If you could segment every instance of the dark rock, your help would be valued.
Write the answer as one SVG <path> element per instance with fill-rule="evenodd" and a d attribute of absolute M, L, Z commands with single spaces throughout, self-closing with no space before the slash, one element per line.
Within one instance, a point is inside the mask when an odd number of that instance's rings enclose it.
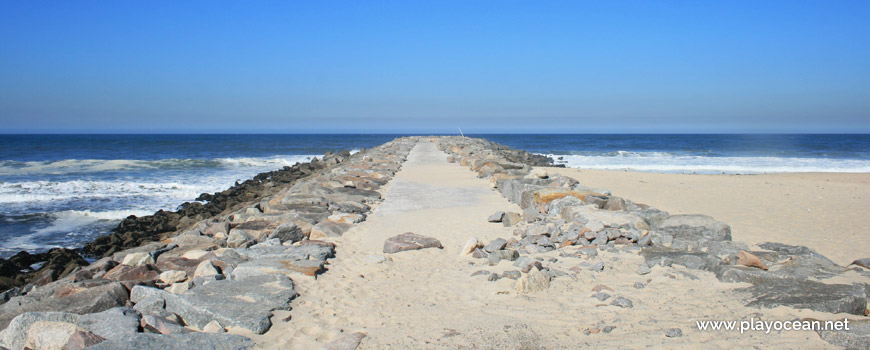
<path fill-rule="evenodd" d="M 518 213 L 514 212 L 508 212 L 503 216 L 502 220 L 503 226 L 508 227 L 513 226 L 517 224 L 522 221 L 522 215 Z"/>
<path fill-rule="evenodd" d="M 657 265 L 664 266 L 670 266 L 675 264 L 684 266 L 688 268 L 704 270 L 714 272 L 717 266 L 721 264 L 721 260 L 714 256 L 706 253 L 698 252 L 688 252 L 668 248 L 658 247 L 650 247 L 641 251 L 640 255 L 644 257 L 649 266 Z"/>
<path fill-rule="evenodd" d="M 499 275 L 495 273 L 491 273 L 488 277 L 488 281 L 492 282 L 493 281 L 497 281 L 500 277 Z"/>
<path fill-rule="evenodd" d="M 498 250 L 494 251 L 488 255 L 489 263 L 490 267 L 496 265 L 502 260 L 513 261 L 519 258 L 519 253 L 515 250 Z"/>
<path fill-rule="evenodd" d="M 605 301 L 606 299 L 610 298 L 610 295 L 606 293 L 600 292 L 593 295 L 591 296 L 601 301 Z"/>
<path fill-rule="evenodd" d="M 800 309 L 809 309 L 817 311 L 833 313 L 847 313 L 863 316 L 867 303 L 867 295 L 864 288 L 858 285 L 826 284 L 809 280 L 785 279 L 773 279 L 763 281 L 753 286 L 736 290 L 748 293 L 750 297 L 747 306 L 771 308 L 779 306 L 787 306 Z"/>
<path fill-rule="evenodd" d="M 481 249 L 477 248 L 472 252 L 471 256 L 476 259 L 483 259 L 488 257 L 488 254 L 484 251 Z"/>
<path fill-rule="evenodd" d="M 645 285 L 641 282 L 636 282 L 633 284 L 634 288 L 639 289 L 645 288 Z"/>
<path fill-rule="evenodd" d="M 387 239 L 384 244 L 383 252 L 392 254 L 403 251 L 423 249 L 426 248 L 443 248 L 441 242 L 434 238 L 421 235 L 409 232 L 404 233 Z"/>

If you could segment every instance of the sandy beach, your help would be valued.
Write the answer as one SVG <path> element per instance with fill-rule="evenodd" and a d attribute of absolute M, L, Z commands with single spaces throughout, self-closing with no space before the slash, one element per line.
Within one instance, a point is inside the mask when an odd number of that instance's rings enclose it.
<path fill-rule="evenodd" d="M 754 244 L 772 241 L 811 247 L 841 265 L 849 264 L 854 260 L 866 257 L 870 251 L 870 241 L 867 236 L 870 223 L 870 173 L 792 173 L 749 175 L 705 175 L 671 174 L 563 168 L 547 168 L 551 172 L 573 177 L 588 187 L 609 189 L 616 195 L 656 207 L 674 214 L 706 214 L 731 225 L 734 240 Z"/>

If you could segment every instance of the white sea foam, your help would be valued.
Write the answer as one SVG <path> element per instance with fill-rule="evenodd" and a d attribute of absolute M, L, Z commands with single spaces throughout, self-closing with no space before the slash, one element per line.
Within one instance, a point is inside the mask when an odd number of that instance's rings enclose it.
<path fill-rule="evenodd" d="M 627 170 L 650 172 L 687 173 L 715 173 L 744 174 L 790 172 L 870 172 L 870 160 L 866 159 L 801 158 L 791 157 L 717 157 L 689 156 L 663 152 L 640 152 L 619 151 L 601 155 L 549 155 L 560 163 L 573 168 Z"/>
<path fill-rule="evenodd" d="M 273 168 L 277 169 L 286 166 L 291 166 L 299 162 L 307 162 L 315 155 L 277 155 L 279 156 L 260 157 L 219 158 L 215 159 L 174 159 L 142 160 L 120 159 L 111 160 L 89 159 L 71 159 L 52 161 L 18 161 L 4 160 L 0 161 L 0 176 L 7 175 L 50 175 L 73 174 L 120 171 L 130 171 L 160 169 L 175 169 L 179 170 L 194 168 Z"/>

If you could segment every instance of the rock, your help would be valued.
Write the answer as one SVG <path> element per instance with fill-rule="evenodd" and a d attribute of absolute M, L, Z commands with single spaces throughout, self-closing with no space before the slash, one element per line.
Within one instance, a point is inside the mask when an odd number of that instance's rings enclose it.
<path fill-rule="evenodd" d="M 518 213 L 514 212 L 508 212 L 503 215 L 502 221 L 503 225 L 503 226 L 508 227 L 513 226 L 522 221 L 522 215 Z"/>
<path fill-rule="evenodd" d="M 185 334 L 164 334 L 140 333 L 124 339 L 116 340 L 107 340 L 88 348 L 88 350 L 156 350 L 177 349 L 181 343 L 187 349 L 237 350 L 254 348 L 254 343 L 249 339 L 239 335 L 202 333 L 193 332 Z"/>
<path fill-rule="evenodd" d="M 546 169 L 542 168 L 533 168 L 529 175 L 535 177 L 543 179 L 548 177 L 548 173 Z"/>
<path fill-rule="evenodd" d="M 842 330 L 830 329 L 824 330 L 825 326 L 825 321 L 809 319 L 805 319 L 801 321 L 820 321 L 823 329 L 816 331 L 822 339 L 831 344 L 848 349 L 870 349 L 870 323 L 866 320 L 849 320 L 849 330 L 843 329 Z"/>
<path fill-rule="evenodd" d="M 210 260 L 204 260 L 198 265 L 194 273 L 194 278 L 201 277 L 218 275 L 222 273 L 214 266 Z"/>
<path fill-rule="evenodd" d="M 641 275 L 645 275 L 651 273 L 651 270 L 649 266 L 645 263 L 644 263 L 640 265 L 637 271 L 637 274 Z"/>
<path fill-rule="evenodd" d="M 141 320 L 141 325 L 144 330 L 148 332 L 163 334 L 186 334 L 192 331 L 161 317 L 159 317 L 152 315 L 144 315 Z"/>
<path fill-rule="evenodd" d="M 503 279 L 504 278 L 508 278 L 513 280 L 517 280 L 522 277 L 521 272 L 516 270 L 512 270 L 508 271 L 504 271 L 502 274 Z"/>
<path fill-rule="evenodd" d="M 181 294 L 193 287 L 193 282 L 191 281 L 186 281 L 182 282 L 179 282 L 175 283 L 164 289 L 167 291 L 174 294 Z M 198 277 L 201 278 L 203 277 Z"/>
<path fill-rule="evenodd" d="M 497 281 L 500 277 L 499 275 L 495 273 L 491 273 L 488 277 L 488 281 L 492 282 L 493 281 Z"/>
<path fill-rule="evenodd" d="M 141 318 L 139 312 L 129 307 L 117 307 L 102 312 L 82 315 L 77 322 L 78 325 L 99 336 L 106 339 L 117 339 L 132 335 L 137 333 Z"/>
<path fill-rule="evenodd" d="M 143 264 L 134 267 L 130 265 L 119 265 L 104 274 L 101 278 L 115 281 L 152 281 L 158 278 L 160 271 L 156 269 L 153 265 Z"/>
<path fill-rule="evenodd" d="M 763 263 L 758 257 L 746 251 L 740 251 L 738 254 L 737 264 L 749 267 L 755 267 L 764 270 L 768 270 L 768 266 Z"/>
<path fill-rule="evenodd" d="M 515 288 L 518 293 L 530 293 L 544 290 L 549 287 L 550 281 L 548 277 L 543 274 L 539 269 L 531 269 L 529 273 L 521 277 L 516 283 Z"/>
<path fill-rule="evenodd" d="M 749 293 L 750 297 L 747 306 L 773 308 L 779 306 L 787 306 L 800 309 L 807 309 L 831 313 L 848 313 L 856 315 L 863 315 L 867 305 L 867 295 L 864 288 L 860 285 L 826 284 L 809 280 L 785 279 L 770 279 L 746 288 L 737 289 L 737 291 Z"/>
<path fill-rule="evenodd" d="M 870 258 L 863 258 L 861 259 L 855 260 L 851 263 L 848 265 L 856 265 L 862 267 L 866 269 L 870 269 Z"/>
<path fill-rule="evenodd" d="M 489 243 L 485 246 L 483 248 L 484 251 L 489 252 L 493 252 L 499 250 L 505 249 L 507 242 L 505 239 L 501 238 L 497 238 Z"/>
<path fill-rule="evenodd" d="M 182 258 L 193 260 L 198 260 L 210 252 L 200 249 L 194 249 L 186 252 L 181 255 Z"/>
<path fill-rule="evenodd" d="M 462 249 L 461 254 L 463 256 L 470 254 L 476 249 L 482 247 L 482 245 L 478 240 L 477 238 L 473 237 L 472 236 L 465 244 Z"/>
<path fill-rule="evenodd" d="M 488 254 L 484 251 L 483 250 L 478 248 L 473 251 L 471 255 L 473 257 L 471 258 L 479 259 L 483 259 L 488 257 Z"/>
<path fill-rule="evenodd" d="M 63 346 L 62 350 L 73 349 L 84 349 L 102 342 L 106 339 L 88 331 L 76 330 L 68 339 L 65 345 Z"/>
<path fill-rule="evenodd" d="M 323 350 L 355 350 L 361 344 L 362 340 L 366 337 L 366 333 L 356 332 L 336 339 L 324 345 Z"/>
<path fill-rule="evenodd" d="M 641 282 L 635 282 L 633 285 L 634 288 L 639 289 L 645 288 L 645 285 Z"/>
<path fill-rule="evenodd" d="M 184 281 L 188 278 L 186 271 L 174 270 L 167 271 L 161 272 L 158 278 L 162 283 L 171 284 Z"/>
<path fill-rule="evenodd" d="M 443 248 L 441 242 L 434 238 L 408 232 L 389 238 L 384 242 L 383 252 L 391 254 L 404 251 L 413 250 L 417 250 L 427 248 Z"/>
<path fill-rule="evenodd" d="M 155 261 L 151 253 L 143 252 L 134 253 L 128 254 L 123 258 L 122 263 L 123 265 L 134 266 L 140 266 L 146 264 L 154 264 Z"/>
<path fill-rule="evenodd" d="M 202 329 L 211 321 L 218 321 L 222 326 L 243 328 L 258 334 L 266 332 L 271 326 L 270 318 L 273 310 L 289 310 L 291 300 L 297 296 L 292 281 L 284 275 L 272 274 L 273 275 L 254 276 L 231 280 L 218 280 L 192 289 L 180 295 L 173 294 L 159 289 L 141 286 L 133 287 L 130 297 L 134 303 L 144 302 L 152 298 L 162 298 L 165 302 L 165 310 L 180 316 L 186 324 Z"/>
<path fill-rule="evenodd" d="M 268 239 L 278 238 L 282 243 L 287 242 L 294 243 L 302 240 L 306 238 L 305 234 L 302 231 L 295 223 L 290 222 L 288 223 L 284 223 L 278 226 L 268 237 Z"/>
<path fill-rule="evenodd" d="M 718 258 L 710 254 L 701 252 L 687 252 L 682 250 L 660 247 L 650 247 L 642 250 L 639 254 L 644 257 L 647 265 L 651 266 L 655 265 L 668 266 L 675 264 L 684 266 L 688 268 L 715 272 L 717 268 L 723 262 Z"/>
<path fill-rule="evenodd" d="M 225 333 L 226 331 L 221 325 L 218 321 L 212 321 L 207 324 L 207 325 L 203 327 L 202 331 L 206 333 Z"/>
<path fill-rule="evenodd" d="M 626 298 L 622 297 L 617 297 L 615 298 L 614 298 L 610 304 L 610 305 L 617 306 L 623 308 L 633 308 L 633 304 L 632 301 Z"/>
<path fill-rule="evenodd" d="M 328 237 L 340 237 L 348 230 L 353 226 L 350 224 L 328 221 L 323 221 L 313 226 L 311 232 L 310 237 L 313 239 L 318 239 Z"/>
<path fill-rule="evenodd" d="M 39 299 L 34 299 L 28 295 L 18 298 L 31 298 L 31 302 L 23 303 L 8 302 L 0 306 L 0 328 L 5 328 L 13 318 L 26 312 L 54 311 L 81 314 L 94 313 L 125 305 L 129 299 L 128 289 L 122 283 L 103 280 L 93 280 L 73 283 L 52 296 Z"/>
<path fill-rule="evenodd" d="M 604 266 L 603 262 L 598 262 L 591 267 L 590 266 L 590 270 L 594 272 L 598 272 L 603 271 L 604 267 Z"/>
<path fill-rule="evenodd" d="M 610 298 L 610 295 L 606 293 L 600 292 L 593 295 L 591 296 L 601 301 L 605 301 L 606 299 Z"/>
<path fill-rule="evenodd" d="M 27 344 L 29 330 L 32 325 L 39 323 L 68 324 L 74 328 L 79 319 L 79 315 L 62 312 L 30 312 L 19 315 L 10 321 L 7 328 L 0 332 L 0 345 L 13 350 L 21 349 Z M 72 333 L 70 332 L 67 337 Z"/>
<path fill-rule="evenodd" d="M 680 337 L 684 334 L 680 328 L 670 328 L 665 330 L 665 336 L 669 338 Z"/>
<path fill-rule="evenodd" d="M 602 209 L 613 211 L 621 211 L 625 210 L 626 204 L 624 199 L 614 196 L 610 196 L 607 200 Z"/>
<path fill-rule="evenodd" d="M 492 266 L 496 265 L 502 260 L 514 261 L 519 257 L 519 253 L 515 250 L 500 250 L 492 252 L 488 255 L 489 265 Z"/>
<path fill-rule="evenodd" d="M 657 230 L 663 233 L 671 234 L 677 237 L 689 236 L 694 235 L 708 238 L 712 240 L 727 241 L 731 241 L 731 231 L 730 226 L 705 215 L 674 215 L 664 218 L 656 227 Z"/>
<path fill-rule="evenodd" d="M 497 223 L 502 222 L 503 216 L 504 218 L 505 212 L 503 211 L 499 211 L 495 213 L 488 217 L 488 222 Z"/>
<path fill-rule="evenodd" d="M 40 321 L 33 324 L 27 329 L 27 337 L 23 348 L 30 349 L 34 349 L 59 350 L 64 349 L 72 336 L 77 333 L 89 334 L 89 332 L 78 327 L 74 324 L 63 322 Z M 101 340 L 94 338 L 89 335 L 86 335 L 80 338 L 92 338 L 97 341 L 94 343 L 99 343 Z"/>
<path fill-rule="evenodd" d="M 252 236 L 245 231 L 241 229 L 233 229 L 228 236 L 226 243 L 228 247 L 235 248 L 242 246 L 245 243 L 254 239 Z"/>
<path fill-rule="evenodd" d="M 594 292 L 600 292 L 604 290 L 613 291 L 613 289 L 608 286 L 601 284 L 599 284 L 590 289 Z"/>

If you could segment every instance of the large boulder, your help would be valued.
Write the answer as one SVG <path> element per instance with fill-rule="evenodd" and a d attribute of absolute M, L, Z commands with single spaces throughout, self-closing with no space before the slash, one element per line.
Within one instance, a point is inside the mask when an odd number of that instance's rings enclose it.
<path fill-rule="evenodd" d="M 254 343 L 248 338 L 239 335 L 203 333 L 194 332 L 185 334 L 163 334 L 139 333 L 123 339 L 115 340 L 107 340 L 87 348 L 90 350 L 157 350 L 176 349 L 180 348 L 191 349 L 234 350 L 250 349 L 254 348 Z"/>
<path fill-rule="evenodd" d="M 787 306 L 800 309 L 807 309 L 831 313 L 846 313 L 863 316 L 867 305 L 867 296 L 864 287 L 857 285 L 829 284 L 808 280 L 784 279 L 766 280 L 751 287 L 736 290 L 750 294 L 747 306 L 771 308 L 779 306 Z"/>
<path fill-rule="evenodd" d="M 237 327 L 247 329 L 258 334 L 266 332 L 271 326 L 270 318 L 273 310 L 288 310 L 290 301 L 297 296 L 293 283 L 289 278 L 280 274 L 270 274 L 230 280 L 217 280 L 190 290 L 178 295 L 159 289 L 141 286 L 135 286 L 131 292 L 131 299 L 135 304 L 154 298 L 164 299 L 165 310 L 181 317 L 186 324 L 202 329 L 212 321 L 216 321 L 225 327 Z"/>
<path fill-rule="evenodd" d="M 709 216 L 693 214 L 688 214 L 684 215 L 673 215 L 661 220 L 655 228 L 660 232 L 673 235 L 674 237 L 699 236 L 714 240 L 726 241 L 731 240 L 731 228 L 726 224 L 716 220 Z"/>
<path fill-rule="evenodd" d="M 408 232 L 389 238 L 384 242 L 383 253 L 395 253 L 403 251 L 423 249 L 426 248 L 443 248 L 441 242 L 435 238 L 424 236 L 409 232 Z"/>
<path fill-rule="evenodd" d="M 0 328 L 5 328 L 14 317 L 26 312 L 53 311 L 81 314 L 94 313 L 104 311 L 114 307 L 124 306 L 129 299 L 128 290 L 121 283 L 102 280 L 93 280 L 73 283 L 59 287 L 54 294 L 37 297 L 27 295 L 13 298 L 8 302 L 0 306 Z"/>

